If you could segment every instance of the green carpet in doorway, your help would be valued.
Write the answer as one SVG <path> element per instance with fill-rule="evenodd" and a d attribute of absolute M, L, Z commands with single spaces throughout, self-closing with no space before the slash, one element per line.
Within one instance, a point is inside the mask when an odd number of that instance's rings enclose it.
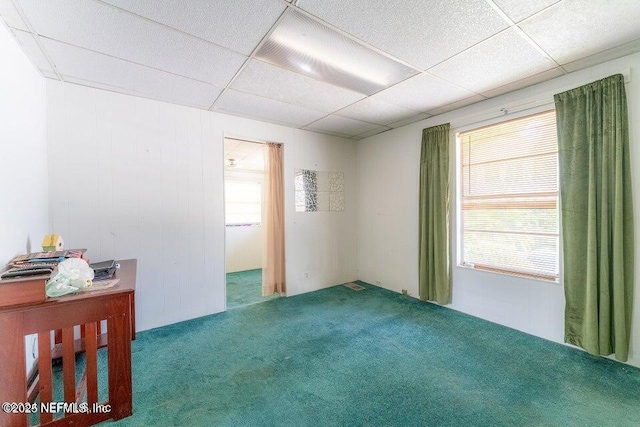
<path fill-rule="evenodd" d="M 281 298 L 141 333 L 133 344 L 134 416 L 115 424 L 119 426 L 555 426 L 640 426 L 640 370 L 456 312 L 368 285 L 359 293 L 341 286 L 288 298 Z"/>
<path fill-rule="evenodd" d="M 266 297 L 262 297 L 262 269 L 249 270 L 231 273 L 226 273 L 227 287 L 227 309 L 235 308 L 256 303 L 261 302 L 278 297 L 277 293 Z"/>

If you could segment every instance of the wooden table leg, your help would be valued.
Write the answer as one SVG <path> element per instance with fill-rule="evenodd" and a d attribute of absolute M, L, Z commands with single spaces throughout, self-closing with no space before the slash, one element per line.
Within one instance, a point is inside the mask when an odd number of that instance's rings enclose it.
<path fill-rule="evenodd" d="M 127 295 L 113 300 L 114 307 L 110 310 L 113 315 L 108 318 L 107 329 L 108 344 L 109 400 L 112 406 L 111 413 L 115 420 L 121 419 L 132 414 L 132 383 L 131 360 L 131 314 L 130 301 Z"/>
<path fill-rule="evenodd" d="M 0 345 L 0 371 L 2 375 L 0 378 L 0 404 L 6 402 L 24 403 L 27 395 L 25 350 L 24 335 L 22 334 L 23 326 L 23 320 L 22 313 L 18 312 L 11 312 L 0 315 L 0 337 L 2 337 L 2 345 Z M 6 426 L 27 427 L 27 416 L 23 413 L 8 413 L 0 408 L 0 426 Z"/>

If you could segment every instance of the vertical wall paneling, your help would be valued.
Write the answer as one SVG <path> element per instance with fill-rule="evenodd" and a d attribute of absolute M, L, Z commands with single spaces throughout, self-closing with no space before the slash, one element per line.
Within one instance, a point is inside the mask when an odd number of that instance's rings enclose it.
<path fill-rule="evenodd" d="M 226 308 L 225 250 L 224 207 L 224 132 L 224 127 L 219 126 L 219 122 L 226 123 L 217 115 L 208 115 L 212 139 L 205 150 L 210 156 L 207 166 L 210 187 L 205 187 L 207 198 L 211 197 L 210 212 L 207 222 L 207 226 L 212 239 L 206 243 L 210 249 L 208 252 L 207 263 L 210 267 L 214 278 L 221 278 L 223 283 L 219 285 L 216 281 L 209 289 L 213 294 L 214 312 L 219 312 Z"/>
<path fill-rule="evenodd" d="M 180 223 L 178 219 L 178 195 L 180 190 L 177 158 L 178 160 L 178 152 L 183 148 L 178 145 L 178 136 L 179 128 L 176 118 L 176 111 L 177 107 L 169 104 L 160 104 L 159 113 L 159 133 L 161 148 L 160 171 L 160 185 L 162 193 L 162 202 L 160 211 L 162 240 L 161 244 L 162 266 L 160 270 L 163 289 L 162 297 L 163 317 L 164 323 L 173 323 L 180 320 L 181 293 L 180 286 L 180 255 L 175 251 L 179 248 L 180 238 Z"/>
<path fill-rule="evenodd" d="M 121 259 L 135 258 L 139 252 L 138 225 L 138 189 L 136 184 L 139 175 L 138 170 L 136 127 L 136 107 L 135 98 L 124 97 L 113 94 L 111 106 L 112 128 L 111 126 L 112 162 L 111 180 L 113 187 L 113 218 L 114 254 L 116 258 Z M 72 246 L 85 246 L 89 248 L 93 246 L 91 241 L 83 242 L 72 240 L 68 243 Z M 85 98 L 78 101 L 84 104 L 91 101 Z M 64 85 L 67 90 L 74 85 Z M 70 199 L 76 196 L 70 193 Z"/>
<path fill-rule="evenodd" d="M 203 222 L 203 235 L 204 289 L 205 312 L 216 312 L 224 310 L 224 304 L 218 305 L 224 302 L 224 294 L 220 296 L 213 284 L 213 279 L 222 275 L 217 271 L 214 254 L 216 249 L 215 218 L 214 220 L 217 193 L 221 190 L 214 185 L 214 172 L 217 162 L 222 160 L 215 154 L 219 145 L 212 131 L 209 112 L 201 111 L 200 116 L 202 136 L 202 154 L 201 159 L 203 184 L 202 188 L 203 198 L 202 208 Z"/>
<path fill-rule="evenodd" d="M 161 213 L 162 205 L 161 166 L 160 124 L 159 103 L 143 99 L 136 99 L 136 125 L 135 129 L 137 169 L 138 236 L 139 252 L 137 256 L 139 262 L 137 296 L 136 300 L 145 316 L 140 319 L 142 323 L 140 327 L 144 329 L 151 327 L 152 323 L 147 323 L 149 318 L 163 319 L 164 306 L 162 272 L 157 266 L 156 260 L 162 259 L 162 217 Z"/>
<path fill-rule="evenodd" d="M 45 80 L 30 62 L 5 26 L 0 25 L 0 107 L 0 180 L 4 186 L 0 204 L 0 266 L 3 266 L 16 255 L 38 249 L 44 235 L 50 231 L 48 226 L 51 210 L 48 204 L 48 190 L 51 177 L 47 158 L 59 159 L 65 152 L 54 152 L 47 145 L 47 118 L 46 105 L 47 97 Z M 32 353 L 34 337 L 26 337 L 25 346 L 27 350 L 26 367 L 30 368 L 33 362 L 33 353 L 37 358 L 37 345 Z M 63 120 L 57 123 L 64 129 Z"/>
<path fill-rule="evenodd" d="M 56 197 L 49 197 L 49 223 L 51 231 L 60 234 L 66 239 L 69 234 L 69 219 L 67 185 L 67 144 L 66 109 L 64 105 L 65 94 L 62 86 L 55 86 L 47 85 L 47 92 L 48 105 L 47 112 L 47 138 L 49 163 L 48 168 L 48 183 L 50 194 Z"/>
<path fill-rule="evenodd" d="M 189 215 L 188 244 L 190 256 L 186 267 L 190 273 L 190 307 L 194 316 L 201 316 L 207 313 L 205 299 L 201 296 L 205 295 L 204 282 L 205 277 L 204 258 L 204 199 L 205 195 L 203 190 L 202 131 L 201 113 L 197 110 L 189 109 L 188 119 L 187 154 L 189 183 L 188 194 Z"/>
<path fill-rule="evenodd" d="M 113 158 L 113 148 L 111 130 L 111 108 L 112 96 L 110 92 L 98 91 L 96 95 L 96 133 L 97 167 L 95 172 L 97 181 L 96 191 L 98 199 L 97 209 L 102 213 L 99 217 L 98 232 L 99 246 L 93 248 L 95 260 L 106 260 L 115 258 L 114 219 L 114 198 L 112 182 Z"/>
<path fill-rule="evenodd" d="M 66 138 L 66 168 L 59 172 L 63 177 L 69 193 L 74 196 L 68 198 L 67 207 L 68 223 L 73 225 L 63 237 L 75 241 L 98 241 L 99 216 L 87 214 L 89 212 L 95 212 L 99 210 L 98 173 L 97 130 L 96 93 L 81 86 L 72 86 L 65 92 L 66 114 L 65 119 L 67 131 Z M 87 256 L 91 258 L 98 255 L 88 248 Z M 85 97 L 90 99 L 89 105 L 85 105 L 82 101 Z"/>
<path fill-rule="evenodd" d="M 142 330 L 225 310 L 225 239 L 223 181 L 224 135 L 283 143 L 284 150 L 286 254 L 288 295 L 293 295 L 354 280 L 356 263 L 355 211 L 356 183 L 356 145 L 354 141 L 297 130 L 281 126 L 48 80 L 48 108 L 51 113 L 48 137 L 50 149 L 57 152 L 51 157 L 50 167 L 65 163 L 57 173 L 50 195 L 51 221 L 65 237 L 67 247 L 87 247 L 92 260 L 138 258 L 137 325 Z M 344 212 L 295 213 L 293 183 L 295 169 L 302 168 L 345 172 L 347 208 Z"/>

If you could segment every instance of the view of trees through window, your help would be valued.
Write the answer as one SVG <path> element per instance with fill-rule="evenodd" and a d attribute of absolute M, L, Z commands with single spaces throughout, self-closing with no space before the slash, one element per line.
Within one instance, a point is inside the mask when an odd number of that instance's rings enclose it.
<path fill-rule="evenodd" d="M 558 198 L 558 167 L 555 111 L 548 111 L 543 113 L 463 132 L 458 135 L 461 152 L 460 175 L 461 193 L 460 214 L 461 226 L 460 253 L 461 257 L 460 264 L 468 267 L 556 280 L 558 275 L 559 231 Z"/>

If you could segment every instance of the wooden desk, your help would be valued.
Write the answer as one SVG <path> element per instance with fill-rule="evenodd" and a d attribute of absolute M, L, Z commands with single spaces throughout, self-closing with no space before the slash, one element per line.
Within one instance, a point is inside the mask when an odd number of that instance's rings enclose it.
<path fill-rule="evenodd" d="M 27 402 L 27 390 L 25 344 L 25 335 L 38 334 L 39 397 L 41 402 L 52 402 L 52 373 L 51 368 L 52 332 L 62 330 L 62 351 L 64 387 L 64 403 L 80 402 L 84 394 L 79 394 L 75 384 L 76 372 L 75 355 L 76 333 L 83 327 L 86 334 L 82 343 L 86 351 L 86 401 L 90 407 L 95 403 L 109 404 L 112 411 L 104 413 L 65 413 L 63 417 L 53 421 L 51 413 L 40 413 L 40 426 L 88 426 L 110 419 L 120 419 L 132 415 L 131 341 L 135 332 L 134 298 L 136 277 L 136 260 L 119 261 L 120 267 L 115 276 L 121 281 L 113 287 L 105 290 L 80 293 L 57 298 L 51 298 L 42 303 L 0 309 L 0 402 Z M 97 351 L 99 341 L 106 341 L 108 349 L 108 402 L 98 402 Z M 27 427 L 27 414 L 6 413 L 0 409 L 0 427 L 10 426 Z M 98 336 L 98 324 L 105 319 L 107 324 L 106 338 Z"/>

